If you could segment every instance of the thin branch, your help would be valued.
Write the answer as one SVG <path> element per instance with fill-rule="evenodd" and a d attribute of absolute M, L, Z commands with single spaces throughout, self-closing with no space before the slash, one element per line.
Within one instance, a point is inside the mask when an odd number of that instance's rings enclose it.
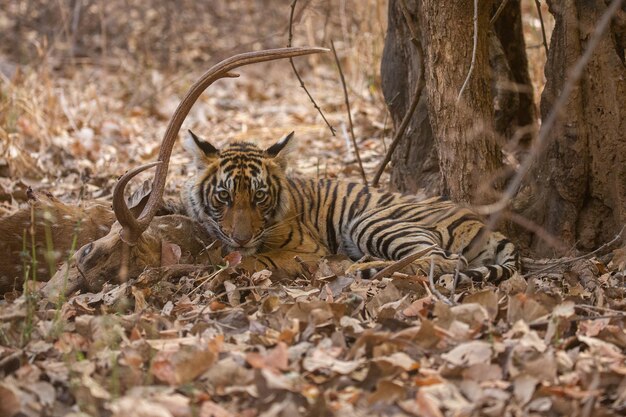
<path fill-rule="evenodd" d="M 494 24 L 495 23 L 506 6 L 508 2 L 508 0 L 502 0 L 501 4 L 500 5 L 494 14 L 490 21 L 490 24 Z"/>
<path fill-rule="evenodd" d="M 380 165 L 373 179 L 372 186 L 377 187 L 385 168 L 389 162 L 400 140 L 403 136 L 410 122 L 419 102 L 425 84 L 424 73 L 424 62 L 421 44 L 417 35 L 417 31 L 409 14 L 404 0 L 400 1 L 401 8 L 411 35 L 411 40 L 415 47 L 420 67 L 415 91 L 408 109 L 405 114 L 396 132 L 383 160 Z"/>
<path fill-rule="evenodd" d="M 547 39 L 545 29 L 544 21 L 542 16 L 541 7 L 539 0 L 535 0 L 535 3 L 539 18 L 541 28 L 543 45 L 545 50 L 546 57 L 548 56 L 548 52 Z"/>
<path fill-rule="evenodd" d="M 569 249 L 568 247 L 560 242 L 557 238 L 548 233 L 544 228 L 531 220 L 513 211 L 505 210 L 504 217 L 531 232 L 541 239 L 552 248 L 562 253 Z"/>
<path fill-rule="evenodd" d="M 423 74 L 423 68 L 420 72 L 420 77 L 416 86 L 416 89 L 412 98 L 409 108 L 405 114 L 398 129 L 395 134 L 391 144 L 387 150 L 386 154 L 377 171 L 372 182 L 372 186 L 377 186 L 386 166 L 389 162 L 393 153 L 395 150 L 400 140 L 403 136 L 416 109 L 425 84 Z"/>
<path fill-rule="evenodd" d="M 405 0 L 400 0 L 399 4 L 407 25 L 411 34 L 411 41 L 415 44 L 413 45 L 419 46 L 419 39 L 417 35 L 417 29 L 414 24 L 413 20 L 412 20 Z M 421 61 L 421 56 L 420 59 L 420 64 L 422 64 Z"/>
<path fill-rule="evenodd" d="M 509 184 L 500 200 L 492 204 L 478 207 L 477 210 L 483 213 L 488 212 L 493 214 L 487 224 L 487 229 L 492 230 L 500 218 L 503 210 L 516 193 L 523 180 L 530 170 L 535 160 L 543 150 L 549 138 L 549 132 L 554 126 L 560 114 L 561 110 L 565 105 L 581 77 L 584 69 L 592 57 L 593 53 L 610 23 L 613 16 L 620 7 L 622 0 L 613 0 L 595 27 L 594 31 L 589 39 L 586 50 L 569 72 L 569 76 L 564 85 L 562 91 L 547 117 L 542 124 L 537 137 L 529 153 L 519 168 L 518 172 Z"/>
<path fill-rule="evenodd" d="M 202 279 L 202 281 L 191 290 L 187 295 L 190 296 L 194 293 L 207 282 L 213 279 L 221 272 L 226 268 L 219 268 Z"/>
<path fill-rule="evenodd" d="M 457 286 L 459 281 L 460 275 L 460 270 L 462 263 L 462 257 L 460 255 L 455 269 L 452 286 L 449 297 L 450 301 L 454 303 L 454 298 Z"/>
<path fill-rule="evenodd" d="M 473 39 L 473 46 L 471 62 L 469 70 L 465 80 L 457 97 L 457 102 L 459 102 L 462 95 L 471 77 L 475 64 L 477 48 L 478 38 L 478 0 L 474 0 L 474 9 L 473 24 L 474 28 Z"/>
<path fill-rule="evenodd" d="M 557 267 L 564 264 L 569 264 L 579 260 L 591 258 L 594 255 L 600 252 L 609 247 L 620 240 L 622 236 L 622 234 L 626 228 L 624 225 L 620 231 L 611 241 L 607 242 L 595 250 L 586 254 L 577 257 L 564 260 L 548 266 L 544 268 L 537 271 L 533 271 L 533 274 L 536 274 L 548 271 Z"/>
<path fill-rule="evenodd" d="M 591 313 L 595 314 L 599 311 L 604 312 L 605 315 L 609 314 L 626 314 L 626 312 L 605 307 L 598 306 L 587 304 L 576 304 L 573 308 L 578 309 L 585 311 L 587 313 Z M 600 316 L 590 316 L 594 318 L 602 316 Z"/>
<path fill-rule="evenodd" d="M 434 258 L 431 257 L 431 260 L 429 276 L 429 286 L 431 291 L 436 297 L 438 299 L 444 303 L 448 305 L 453 305 L 457 304 L 454 301 L 450 300 L 442 294 L 441 293 L 435 286 L 434 279 Z"/>
<path fill-rule="evenodd" d="M 410 264 L 414 261 L 420 258 L 426 253 L 432 249 L 436 247 L 436 245 L 432 245 L 417 252 L 412 253 L 408 255 L 387 267 L 376 273 L 372 278 L 372 280 L 379 280 L 389 276 L 401 270 Z"/>
<path fill-rule="evenodd" d="M 345 102 L 347 110 L 350 133 L 353 146 L 356 157 L 364 184 L 367 185 L 367 180 L 365 172 L 362 163 L 359 151 L 354 132 L 353 123 L 351 115 L 351 111 L 347 88 L 344 75 L 334 45 L 334 43 L 331 39 L 331 47 L 334 57 L 339 73 L 341 82 L 343 89 Z"/>
<path fill-rule="evenodd" d="M 326 118 L 321 109 L 316 102 L 306 87 L 303 80 L 298 72 L 296 67 L 292 58 L 288 58 L 294 73 L 298 80 L 301 86 L 311 101 L 314 107 L 318 112 L 330 130 L 332 135 L 334 136 L 336 135 L 334 127 L 330 125 L 329 121 Z M 287 47 L 292 47 L 293 31 L 293 20 L 295 8 L 297 0 L 293 0 L 290 7 L 291 7 L 289 22 L 288 41 Z"/>

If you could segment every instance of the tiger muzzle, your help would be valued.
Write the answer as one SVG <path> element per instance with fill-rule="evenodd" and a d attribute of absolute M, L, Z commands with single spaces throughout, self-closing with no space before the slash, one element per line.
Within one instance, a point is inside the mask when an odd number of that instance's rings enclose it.
<path fill-rule="evenodd" d="M 252 232 L 248 230 L 249 231 L 241 231 L 235 230 L 232 236 L 231 237 L 238 245 L 242 247 L 246 245 L 252 238 Z"/>

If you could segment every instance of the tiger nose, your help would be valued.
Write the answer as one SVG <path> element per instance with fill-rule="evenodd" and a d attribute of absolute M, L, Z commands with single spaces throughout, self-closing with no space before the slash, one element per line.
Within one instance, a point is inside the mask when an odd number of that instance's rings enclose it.
<path fill-rule="evenodd" d="M 249 233 L 243 233 L 241 234 L 234 234 L 232 237 L 233 239 L 238 245 L 243 246 L 249 242 L 253 236 Z"/>

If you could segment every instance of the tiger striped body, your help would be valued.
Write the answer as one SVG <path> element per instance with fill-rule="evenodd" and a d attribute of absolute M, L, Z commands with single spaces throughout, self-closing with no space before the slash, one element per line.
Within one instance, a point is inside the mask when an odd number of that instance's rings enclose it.
<path fill-rule="evenodd" d="M 372 189 L 360 184 L 327 179 L 316 180 L 285 176 L 286 161 L 291 135 L 265 151 L 251 144 L 235 143 L 219 151 L 192 134 L 193 141 L 186 145 L 195 154 L 200 174 L 189 181 L 181 197 L 188 213 L 222 241 L 227 250 L 236 250 L 245 255 L 243 266 L 251 270 L 266 268 L 280 269 L 296 274 L 300 268 L 295 256 L 305 261 L 316 261 L 322 256 L 344 252 L 354 260 L 366 255 L 387 260 L 397 260 L 413 253 L 427 249 L 422 257 L 413 263 L 413 269 L 427 273 L 432 262 L 438 275 L 454 273 L 459 268 L 470 279 L 497 281 L 507 278 L 518 269 L 519 259 L 514 245 L 499 233 L 487 231 L 483 223 L 472 211 L 440 198 L 418 201 L 415 197 Z"/>

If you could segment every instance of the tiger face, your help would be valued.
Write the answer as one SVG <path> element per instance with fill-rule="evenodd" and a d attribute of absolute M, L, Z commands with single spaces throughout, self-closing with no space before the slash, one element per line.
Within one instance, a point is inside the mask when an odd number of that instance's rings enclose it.
<path fill-rule="evenodd" d="M 190 137 L 185 144 L 186 149 L 194 155 L 199 174 L 188 181 L 185 193 L 183 197 L 188 213 L 203 225 L 229 249 L 238 251 L 244 255 L 254 254 L 261 248 L 269 233 L 284 217 L 289 208 L 289 201 L 286 189 L 287 185 L 285 174 L 287 163 L 287 156 L 291 149 L 290 143 L 293 136 L 293 132 L 264 151 L 253 144 L 244 142 L 237 142 L 219 150 L 190 131 Z"/>

